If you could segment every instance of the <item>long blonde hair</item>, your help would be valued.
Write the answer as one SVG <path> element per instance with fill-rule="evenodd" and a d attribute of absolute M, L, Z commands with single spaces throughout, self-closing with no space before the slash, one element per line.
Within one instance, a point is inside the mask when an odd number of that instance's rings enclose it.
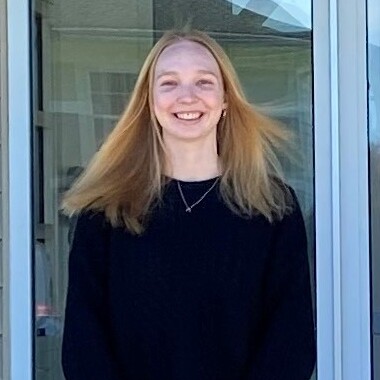
<path fill-rule="evenodd" d="M 142 67 L 129 102 L 119 121 L 84 172 L 65 195 L 62 206 L 64 212 L 70 216 L 83 210 L 103 211 L 113 226 L 124 224 L 129 231 L 136 234 L 142 233 L 148 221 L 149 212 L 155 202 L 161 200 L 164 185 L 167 180 L 164 175 L 165 151 L 161 135 L 161 129 L 153 112 L 152 86 L 157 59 L 165 48 L 181 40 L 188 40 L 201 44 L 211 52 L 219 66 L 224 84 L 225 98 L 228 109 L 227 115 L 218 123 L 217 135 L 218 153 L 222 168 L 219 190 L 223 200 L 232 211 L 243 216 L 250 216 L 261 213 L 270 221 L 281 219 L 288 209 L 290 197 L 289 192 L 282 179 L 281 167 L 275 152 L 288 140 L 288 132 L 276 123 L 256 110 L 246 99 L 234 69 L 228 57 L 216 41 L 201 31 L 167 31 L 149 53 Z"/>

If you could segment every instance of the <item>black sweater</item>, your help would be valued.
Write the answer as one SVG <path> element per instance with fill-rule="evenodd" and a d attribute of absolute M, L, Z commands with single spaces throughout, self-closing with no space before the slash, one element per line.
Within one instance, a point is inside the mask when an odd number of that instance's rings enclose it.
<path fill-rule="evenodd" d="M 63 369 L 67 380 L 309 380 L 316 360 L 309 272 L 304 223 L 296 200 L 293 211 L 280 222 L 270 223 L 262 216 L 245 219 L 232 213 L 221 201 L 216 187 L 188 214 L 174 181 L 167 186 L 162 204 L 154 209 L 148 226 L 143 235 L 134 236 L 122 228 L 112 228 L 101 213 L 83 213 L 78 220 L 69 260 L 69 278 L 62 358 Z M 213 179 L 199 182 L 180 182 L 189 205 L 196 200 L 212 185 Z"/>

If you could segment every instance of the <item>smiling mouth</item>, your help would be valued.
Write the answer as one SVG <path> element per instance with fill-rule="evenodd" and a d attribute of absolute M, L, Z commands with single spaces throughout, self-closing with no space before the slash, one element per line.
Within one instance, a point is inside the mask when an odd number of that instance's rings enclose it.
<path fill-rule="evenodd" d="M 177 118 L 181 120 L 188 120 L 193 121 L 191 120 L 196 120 L 200 119 L 203 115 L 203 113 L 199 112 L 180 112 L 174 114 L 176 118 Z"/>

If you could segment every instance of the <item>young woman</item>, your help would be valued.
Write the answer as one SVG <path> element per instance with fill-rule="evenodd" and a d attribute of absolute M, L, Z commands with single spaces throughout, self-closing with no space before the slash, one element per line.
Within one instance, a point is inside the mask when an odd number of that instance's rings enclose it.
<path fill-rule="evenodd" d="M 65 212 L 79 215 L 70 255 L 68 291 L 63 346 L 63 369 L 67 380 L 307 380 L 311 375 L 315 361 L 314 329 L 304 223 L 293 191 L 285 184 L 274 152 L 286 138 L 286 133 L 271 121 L 253 109 L 244 96 L 231 63 L 219 45 L 207 35 L 198 31 L 184 32 L 171 31 L 165 34 L 152 49 L 143 66 L 130 101 L 120 120 L 86 170 L 68 193 L 64 202 Z"/>

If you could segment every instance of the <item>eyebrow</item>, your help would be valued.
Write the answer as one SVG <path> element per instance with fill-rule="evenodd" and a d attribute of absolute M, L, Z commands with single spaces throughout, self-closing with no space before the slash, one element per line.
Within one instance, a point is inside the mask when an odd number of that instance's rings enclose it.
<path fill-rule="evenodd" d="M 159 79 L 164 76 L 171 75 L 176 75 L 179 73 L 176 71 L 162 71 L 157 75 L 156 79 Z M 197 73 L 202 74 L 208 74 L 214 76 L 216 79 L 217 77 L 217 76 L 213 71 L 207 70 L 201 70 L 203 69 L 199 70 L 198 69 Z"/>

